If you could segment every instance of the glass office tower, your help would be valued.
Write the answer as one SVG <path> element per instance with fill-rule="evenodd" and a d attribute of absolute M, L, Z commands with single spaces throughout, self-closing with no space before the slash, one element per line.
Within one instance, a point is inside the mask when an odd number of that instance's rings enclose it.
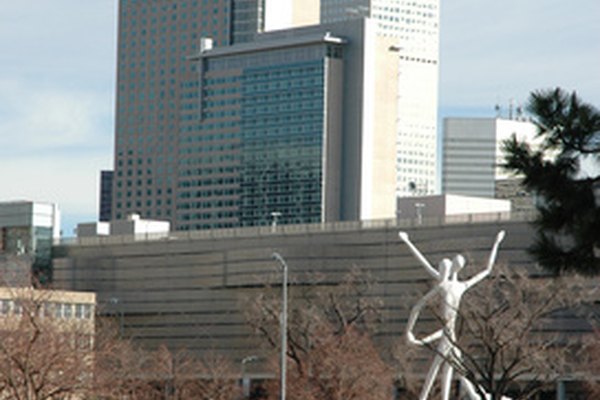
<path fill-rule="evenodd" d="M 339 127 L 326 122 L 341 117 L 325 107 L 327 97 L 341 98 L 340 85 L 334 83 L 342 73 L 342 40 L 321 36 L 317 41 L 313 37 L 208 50 L 198 56 L 200 78 L 186 85 L 183 120 L 179 158 L 179 178 L 177 192 L 177 219 L 179 229 L 199 229 L 262 225 L 270 223 L 273 212 L 281 213 L 280 223 L 310 223 L 323 221 L 325 217 L 323 161 L 326 157 L 324 144 L 332 135 L 340 136 Z"/>

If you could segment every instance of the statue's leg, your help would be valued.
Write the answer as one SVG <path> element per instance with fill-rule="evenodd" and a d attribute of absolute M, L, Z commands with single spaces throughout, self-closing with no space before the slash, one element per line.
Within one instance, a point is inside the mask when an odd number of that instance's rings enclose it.
<path fill-rule="evenodd" d="M 477 392 L 472 382 L 461 375 L 459 379 L 460 379 L 461 385 L 461 390 L 464 390 L 468 396 L 470 400 L 481 400 L 481 397 Z"/>
<path fill-rule="evenodd" d="M 473 383 L 461 374 L 459 374 L 459 379 L 461 383 L 461 391 L 465 391 L 470 400 L 482 400 L 481 396 L 478 393 Z M 462 359 L 462 354 L 461 350 L 455 347 L 452 351 L 452 354 L 455 358 L 456 362 L 460 363 Z"/>
<path fill-rule="evenodd" d="M 419 400 L 426 400 L 428 397 L 436 377 L 438 372 L 441 365 L 444 361 L 444 358 L 440 355 L 436 355 L 433 361 L 429 370 L 425 381 L 420 395 Z"/>
<path fill-rule="evenodd" d="M 448 400 L 450 399 L 452 384 L 453 368 L 451 364 L 447 362 L 443 365 L 442 369 L 441 388 L 442 400 Z"/>

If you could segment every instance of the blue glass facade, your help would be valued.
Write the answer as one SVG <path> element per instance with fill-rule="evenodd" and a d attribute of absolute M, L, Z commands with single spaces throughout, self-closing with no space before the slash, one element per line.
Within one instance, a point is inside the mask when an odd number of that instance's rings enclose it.
<path fill-rule="evenodd" d="M 263 225 L 271 224 L 272 212 L 281 212 L 280 223 L 309 223 L 323 221 L 323 142 L 325 134 L 326 61 L 334 53 L 341 57 L 341 51 L 332 52 L 330 46 L 320 43 L 292 49 L 273 49 L 245 54 L 236 54 L 202 59 L 198 67 L 201 77 L 198 81 L 184 84 L 178 163 L 179 173 L 177 207 L 178 229 L 200 229 Z"/>
<path fill-rule="evenodd" d="M 215 76 L 210 74 L 203 78 L 184 85 L 178 163 L 177 212 L 177 228 L 186 230 L 216 228 L 228 228 L 238 226 L 240 151 L 240 112 L 241 78 L 238 74 L 221 74 Z"/>
<path fill-rule="evenodd" d="M 269 222 L 271 212 L 281 212 L 281 223 L 308 223 L 321 221 L 322 159 L 324 116 L 324 64 L 323 59 L 283 65 L 276 67 L 250 68 L 244 71 L 243 82 L 241 153 L 242 167 L 240 172 L 241 186 L 240 222 L 241 226 L 263 225 Z"/>

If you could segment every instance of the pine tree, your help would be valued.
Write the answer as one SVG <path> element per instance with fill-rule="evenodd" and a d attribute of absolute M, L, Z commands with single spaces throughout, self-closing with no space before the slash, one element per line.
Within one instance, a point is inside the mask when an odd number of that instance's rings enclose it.
<path fill-rule="evenodd" d="M 536 91 L 531 94 L 527 108 L 538 128 L 539 145 L 532 146 L 513 137 L 504 143 L 505 157 L 505 168 L 524 177 L 523 185 L 537 196 L 538 215 L 534 223 L 537 231 L 537 237 L 530 250 L 538 262 L 546 269 L 557 275 L 564 273 L 575 272 L 590 275 L 600 273 L 600 199 L 594 199 L 593 185 L 600 184 L 600 176 L 586 177 L 582 174 L 582 159 L 587 158 L 593 160 L 596 175 L 600 166 L 600 110 L 584 102 L 574 93 L 570 94 L 557 87 L 557 89 Z"/>

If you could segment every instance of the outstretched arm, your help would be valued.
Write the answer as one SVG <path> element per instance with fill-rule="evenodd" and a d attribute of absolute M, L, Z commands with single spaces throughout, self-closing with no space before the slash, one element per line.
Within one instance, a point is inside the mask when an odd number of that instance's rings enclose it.
<path fill-rule="evenodd" d="M 434 268 L 431 265 L 420 252 L 413 244 L 410 240 L 406 232 L 400 231 L 399 234 L 400 239 L 406 243 L 410 250 L 421 263 L 425 268 L 426 271 L 433 277 L 438 280 L 440 279 L 440 275 L 438 271 Z"/>
<path fill-rule="evenodd" d="M 439 330 L 429 335 L 422 339 L 416 339 L 414 335 L 413 330 L 420 313 L 422 309 L 425 305 L 437 292 L 439 288 L 436 287 L 429 292 L 415 304 L 411 311 L 407 325 L 406 331 L 407 341 L 410 344 L 414 344 L 423 346 L 431 342 L 441 338 L 443 334 L 443 330 Z"/>
<path fill-rule="evenodd" d="M 505 236 L 505 230 L 501 230 L 497 235 L 496 239 L 489 257 L 488 263 L 486 269 L 473 277 L 466 282 L 467 289 L 473 286 L 478 283 L 490 274 L 496 259 L 498 248 Z"/>

